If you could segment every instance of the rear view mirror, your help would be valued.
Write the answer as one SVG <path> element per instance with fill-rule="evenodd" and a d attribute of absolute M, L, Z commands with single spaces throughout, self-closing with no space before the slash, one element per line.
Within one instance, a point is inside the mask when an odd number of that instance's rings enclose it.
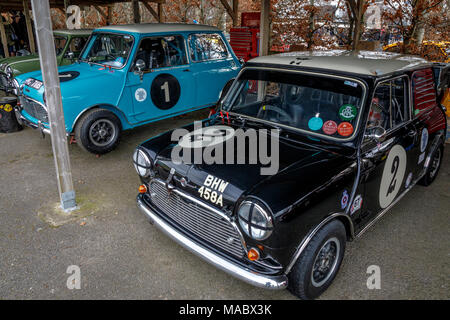
<path fill-rule="evenodd" d="M 75 55 L 74 53 L 69 51 L 70 52 L 67 52 L 65 56 L 67 56 L 65 57 L 71 60 L 74 60 L 75 56 Z"/>

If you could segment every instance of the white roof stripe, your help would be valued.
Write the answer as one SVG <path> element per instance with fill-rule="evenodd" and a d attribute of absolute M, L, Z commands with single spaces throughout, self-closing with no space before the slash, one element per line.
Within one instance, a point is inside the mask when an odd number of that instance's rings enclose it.
<path fill-rule="evenodd" d="M 272 64 L 276 64 L 311 68 L 324 69 L 365 75 L 380 76 L 403 70 L 415 68 L 419 66 L 431 66 L 432 63 L 418 56 L 404 55 L 395 53 L 368 51 L 359 51 L 355 52 L 342 50 L 332 50 L 328 51 L 317 51 L 291 52 L 255 58 L 249 61 L 253 63 Z"/>

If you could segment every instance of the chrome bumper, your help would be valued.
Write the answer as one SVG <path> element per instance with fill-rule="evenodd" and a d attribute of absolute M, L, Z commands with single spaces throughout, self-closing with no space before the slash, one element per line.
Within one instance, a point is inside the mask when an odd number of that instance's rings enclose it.
<path fill-rule="evenodd" d="M 137 201 L 137 207 L 149 218 L 151 222 L 179 244 L 214 266 L 237 278 L 255 286 L 268 289 L 283 289 L 287 287 L 287 275 L 270 276 L 257 273 L 249 269 L 245 268 L 225 259 L 193 241 L 176 230 L 161 218 L 142 200 L 142 196 L 138 194 Z"/>
<path fill-rule="evenodd" d="M 41 124 L 36 124 L 32 122 L 27 119 L 22 115 L 17 107 L 14 109 L 17 120 L 20 124 L 25 125 L 31 128 L 35 129 L 39 129 L 39 131 L 45 134 L 49 135 L 51 134 L 50 129 L 46 128 Z"/>

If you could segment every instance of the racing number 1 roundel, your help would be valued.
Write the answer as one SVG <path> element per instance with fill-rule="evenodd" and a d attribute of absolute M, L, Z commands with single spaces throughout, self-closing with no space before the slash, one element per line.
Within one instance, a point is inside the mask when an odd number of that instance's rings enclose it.
<path fill-rule="evenodd" d="M 165 73 L 159 75 L 155 77 L 151 85 L 150 91 L 151 93 L 151 98 L 155 106 L 160 109 L 166 110 L 171 108 L 176 105 L 180 97 L 181 90 L 180 85 L 177 79 L 173 76 L 169 74 Z"/>
<path fill-rule="evenodd" d="M 384 209 L 390 205 L 397 195 L 402 184 L 406 169 L 407 157 L 405 149 L 400 145 L 395 145 L 390 151 L 385 163 L 384 167 L 380 186 L 379 197 L 379 201 L 380 207 Z"/>

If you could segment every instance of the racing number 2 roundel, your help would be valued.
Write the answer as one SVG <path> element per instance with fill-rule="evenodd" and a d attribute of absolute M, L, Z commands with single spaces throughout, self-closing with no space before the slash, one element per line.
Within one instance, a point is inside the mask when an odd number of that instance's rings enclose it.
<path fill-rule="evenodd" d="M 180 97 L 181 91 L 180 85 L 177 79 L 173 76 L 167 73 L 163 73 L 155 77 L 152 83 L 150 88 L 151 96 L 152 101 L 156 107 L 160 109 L 165 110 L 169 109 L 176 105 Z"/>
<path fill-rule="evenodd" d="M 403 182 L 403 179 L 405 174 L 407 159 L 406 150 L 400 145 L 395 145 L 390 151 L 388 156 L 384 167 L 380 186 L 379 197 L 379 201 L 380 207 L 384 209 L 390 205 L 397 195 Z"/>

